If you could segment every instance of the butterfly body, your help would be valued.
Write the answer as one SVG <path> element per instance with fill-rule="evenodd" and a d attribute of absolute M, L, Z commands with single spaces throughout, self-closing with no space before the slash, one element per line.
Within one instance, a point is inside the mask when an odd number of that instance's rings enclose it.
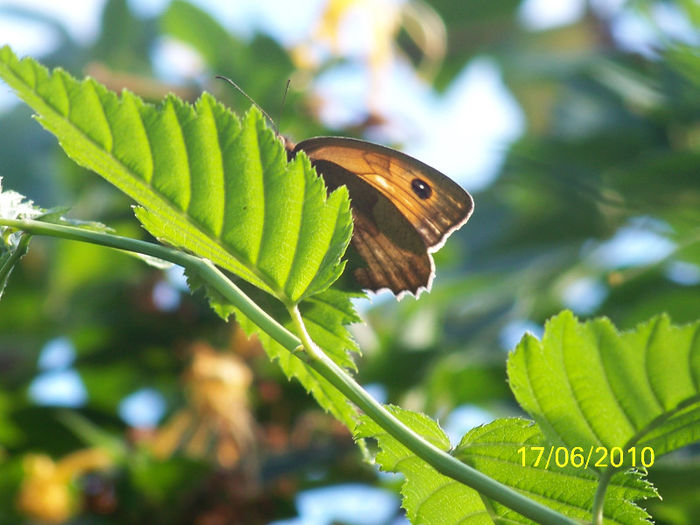
<path fill-rule="evenodd" d="M 366 264 L 354 270 L 354 277 L 363 288 L 374 291 L 388 289 L 400 296 L 407 292 L 417 295 L 424 289 L 430 289 L 434 273 L 434 264 L 431 253 L 440 248 L 448 236 L 467 221 L 473 210 L 473 201 L 470 195 L 456 183 L 437 170 L 401 152 L 379 145 L 355 139 L 340 137 L 318 137 L 305 140 L 295 145 L 287 141 L 286 146 L 288 157 L 293 158 L 300 150 L 305 152 L 324 179 L 330 191 L 344 184 L 350 194 L 354 225 L 352 245 Z"/>

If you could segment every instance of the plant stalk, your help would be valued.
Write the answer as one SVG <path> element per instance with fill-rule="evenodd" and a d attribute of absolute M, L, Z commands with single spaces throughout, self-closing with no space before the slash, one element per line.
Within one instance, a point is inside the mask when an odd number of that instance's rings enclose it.
<path fill-rule="evenodd" d="M 581 525 L 577 522 L 523 495 L 463 463 L 453 456 L 429 443 L 399 420 L 366 392 L 347 372 L 328 357 L 310 338 L 297 306 L 287 307 L 300 337 L 291 333 L 250 299 L 211 262 L 166 246 L 70 226 L 31 220 L 0 219 L 0 226 L 8 226 L 34 234 L 47 235 L 86 242 L 156 257 L 198 272 L 200 277 L 240 310 L 247 317 L 284 347 L 298 357 L 302 346 L 308 356 L 307 364 L 319 373 L 393 437 L 439 472 L 468 486 L 533 520 L 545 525 Z"/>
<path fill-rule="evenodd" d="M 592 525 L 602 525 L 604 518 L 604 509 L 605 495 L 610 481 L 614 473 L 613 469 L 609 468 L 604 471 L 600 477 L 594 498 L 592 509 Z"/>

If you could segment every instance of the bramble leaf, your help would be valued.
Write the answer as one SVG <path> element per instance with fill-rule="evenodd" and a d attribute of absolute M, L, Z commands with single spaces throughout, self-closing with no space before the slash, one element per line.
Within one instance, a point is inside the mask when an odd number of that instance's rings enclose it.
<path fill-rule="evenodd" d="M 538 422 L 549 442 L 574 447 L 601 446 L 608 450 L 619 446 L 625 451 L 623 468 L 631 466 L 635 455 L 625 452 L 632 447 L 640 449 L 651 447 L 656 457 L 700 440 L 700 322 L 674 327 L 666 315 L 658 316 L 628 332 L 619 333 L 608 319 L 602 318 L 580 324 L 571 312 L 565 311 L 547 322 L 542 342 L 527 334 L 508 360 L 508 373 L 511 387 L 522 407 Z"/>
<path fill-rule="evenodd" d="M 65 152 L 77 163 L 95 171 L 139 203 L 135 215 L 156 238 L 207 259 L 249 281 L 289 305 L 326 289 L 343 272 L 344 264 L 339 261 L 350 239 L 352 223 L 347 192 L 343 187 L 327 196 L 323 180 L 316 175 L 304 154 L 288 164 L 282 144 L 266 126 L 258 110 L 252 108 L 242 122 L 206 92 L 192 107 L 171 95 L 159 106 L 148 104 L 126 90 L 119 96 L 92 79 L 76 80 L 59 68 L 51 72 L 29 57 L 19 61 L 7 45 L 0 49 L 0 75 L 38 114 L 39 123 L 56 135 Z"/>

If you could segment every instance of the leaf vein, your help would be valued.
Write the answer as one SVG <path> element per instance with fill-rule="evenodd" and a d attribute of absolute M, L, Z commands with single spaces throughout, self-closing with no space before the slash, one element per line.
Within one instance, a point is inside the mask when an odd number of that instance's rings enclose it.
<path fill-rule="evenodd" d="M 301 232 L 304 226 L 305 211 L 307 208 L 307 204 L 306 199 L 303 199 L 300 213 L 301 217 L 296 233 L 294 241 L 294 248 L 293 246 L 294 253 L 282 287 L 283 290 L 288 290 L 289 283 L 297 264 L 301 262 L 297 260 L 300 254 L 299 245 L 299 241 L 301 237 Z M 308 187 L 306 178 L 302 178 L 306 189 Z M 289 167 L 287 167 L 288 173 L 289 171 Z"/>
<path fill-rule="evenodd" d="M 262 201 L 261 205 L 263 210 L 261 222 L 259 230 L 260 232 L 257 249 L 255 253 L 253 264 L 258 269 L 260 257 L 265 239 L 265 226 L 268 221 L 268 212 L 267 208 L 269 187 L 266 183 L 268 178 L 264 176 L 264 166 L 260 144 L 257 134 L 255 134 L 255 149 L 257 153 L 256 160 L 259 162 L 256 168 L 260 167 L 257 171 L 260 175 L 262 182 L 262 191 L 259 197 Z M 265 278 L 266 282 L 271 280 L 269 278 Z"/>
<path fill-rule="evenodd" d="M 651 372 L 649 368 L 651 361 L 649 355 L 653 348 L 653 341 L 657 334 L 660 321 L 660 318 L 655 318 L 651 330 L 646 340 L 643 354 L 644 358 L 644 367 L 649 384 L 650 389 L 657 403 L 657 410 L 664 411 L 664 405 L 660 396 L 654 384 L 651 380 L 652 376 Z"/>
<path fill-rule="evenodd" d="M 438 498 L 437 494 L 442 491 L 453 486 L 456 482 L 450 478 L 445 477 L 446 481 L 441 485 L 433 490 L 426 497 L 419 501 L 417 508 L 415 510 L 416 516 L 420 516 L 422 510 L 424 506 L 430 502 L 434 498 Z"/>
<path fill-rule="evenodd" d="M 610 376 L 610 370 L 605 365 L 605 361 L 602 356 L 601 351 L 601 342 L 599 334 L 596 333 L 596 354 L 602 369 L 604 380 L 611 398 L 621 414 L 624 416 L 628 423 L 630 428 L 634 428 L 635 426 L 633 419 L 624 406 L 614 390 Z M 599 438 L 599 444 L 602 442 Z"/>
<path fill-rule="evenodd" d="M 564 371 L 564 375 L 569 392 L 574 401 L 574 405 L 581 419 L 590 433 L 594 436 L 598 444 L 602 444 L 602 440 L 588 418 L 586 413 L 582 408 L 580 399 L 577 395 L 573 384 L 571 378 L 564 355 L 565 355 L 564 344 L 561 342 L 558 354 L 561 358 Z M 564 327 L 565 332 L 572 331 L 568 323 Z M 562 341 L 568 340 L 569 334 L 565 333 Z M 560 433 L 559 434 L 560 438 L 566 443 L 566 441 Z M 575 329 L 574 331 L 573 338 L 577 336 Z"/>

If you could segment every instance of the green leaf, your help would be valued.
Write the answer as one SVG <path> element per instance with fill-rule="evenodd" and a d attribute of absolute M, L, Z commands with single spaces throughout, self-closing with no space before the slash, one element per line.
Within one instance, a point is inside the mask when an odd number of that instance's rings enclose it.
<path fill-rule="evenodd" d="M 554 460 L 547 463 L 549 446 L 539 428 L 530 421 L 514 418 L 496 420 L 489 424 L 474 429 L 467 433 L 455 450 L 455 456 L 483 473 L 570 517 L 588 521 L 592 520 L 591 511 L 598 483 L 598 476 L 590 471 L 572 466 L 571 449 L 561 448 L 559 457 L 562 468 L 557 467 Z M 642 480 L 637 472 L 627 471 L 616 474 L 610 483 L 604 509 L 605 523 L 634 524 L 650 523 L 646 512 L 632 501 L 657 496 L 650 484 Z M 532 523 L 531 521 L 493 500 L 485 500 L 486 506 L 494 517 L 494 521 L 505 523 Z M 544 447 L 544 453 L 537 464 L 539 450 L 531 447 Z M 585 455 L 579 458 L 585 460 Z"/>
<path fill-rule="evenodd" d="M 343 187 L 327 196 L 325 186 L 303 154 L 288 164 L 282 144 L 266 126 L 258 110 L 249 111 L 241 125 L 238 118 L 205 92 L 193 107 L 170 95 L 159 107 L 147 104 L 127 90 L 118 96 L 90 78 L 79 82 L 59 68 L 51 72 L 30 58 L 19 61 L 7 45 L 0 49 L 0 76 L 38 113 L 41 124 L 56 135 L 67 154 L 79 164 L 95 171 L 140 204 L 135 213 L 150 233 L 165 242 L 192 252 L 236 274 L 278 298 L 289 306 L 327 288 L 344 270 L 340 261 L 351 236 L 352 222 L 347 191 Z"/>
<path fill-rule="evenodd" d="M 700 440 L 700 322 L 682 326 L 673 326 L 666 315 L 658 316 L 629 332 L 619 333 L 608 319 L 603 318 L 580 324 L 571 312 L 565 311 L 547 322 L 542 342 L 530 335 L 525 336 L 508 360 L 508 373 L 511 387 L 522 407 L 539 423 L 549 442 L 574 447 L 602 446 L 609 450 L 617 446 L 626 451 L 631 447 L 652 447 L 656 457 Z M 625 454 L 625 466 L 630 466 L 633 454 Z"/>
<path fill-rule="evenodd" d="M 384 471 L 403 473 L 406 479 L 401 490 L 403 498 L 402 505 L 412 523 L 426 523 L 484 525 L 493 523 L 478 493 L 465 485 L 439 473 L 423 460 L 416 456 L 367 416 L 362 416 L 354 432 L 355 439 L 370 438 L 376 439 L 380 450 L 376 457 L 376 461 Z M 440 449 L 447 451 L 450 447 L 449 439 L 436 422 L 423 414 L 413 412 L 394 406 L 386 406 L 387 410 L 425 439 Z"/>

